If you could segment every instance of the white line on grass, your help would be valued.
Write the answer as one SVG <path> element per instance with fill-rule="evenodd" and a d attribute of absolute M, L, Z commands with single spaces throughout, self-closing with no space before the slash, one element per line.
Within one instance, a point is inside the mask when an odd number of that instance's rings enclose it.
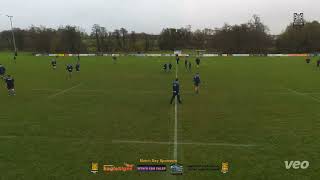
<path fill-rule="evenodd" d="M 177 132 L 178 124 L 178 100 L 176 95 L 175 100 L 175 116 L 174 131 L 174 151 L 173 158 L 174 160 L 178 160 L 178 136 Z M 176 78 L 178 78 L 178 63 L 176 63 Z"/>
<path fill-rule="evenodd" d="M 48 89 L 32 89 L 32 91 L 61 91 L 64 89 L 52 89 L 46 88 Z"/>
<path fill-rule="evenodd" d="M 302 93 L 292 89 L 288 88 L 286 88 L 287 90 L 297 95 L 303 96 L 313 99 L 315 101 L 320 103 L 320 99 L 316 98 L 305 93 Z"/>
<path fill-rule="evenodd" d="M 209 146 L 223 146 L 240 147 L 255 147 L 258 145 L 252 144 L 244 144 L 226 143 L 213 143 L 195 142 L 177 142 L 177 144 L 182 145 L 192 145 Z M 175 144 L 175 142 L 170 142 L 152 141 L 147 141 L 129 140 L 112 140 L 112 143 L 119 144 L 157 144 L 168 145 Z"/>
<path fill-rule="evenodd" d="M 9 135 L 2 135 L 1 137 L 0 135 L 0 139 L 9 139 L 16 138 L 19 136 Z"/>
<path fill-rule="evenodd" d="M 173 154 L 174 160 L 177 160 L 178 142 L 178 136 L 177 132 L 178 122 L 177 107 L 178 108 L 177 102 L 178 104 L 177 96 L 175 99 L 175 117 L 174 132 L 174 156 Z"/>
<path fill-rule="evenodd" d="M 72 87 L 59 92 L 52 95 L 48 96 L 48 98 L 53 98 L 59 95 L 66 93 L 66 92 L 78 87 L 83 84 L 81 83 L 78 84 Z"/>
<path fill-rule="evenodd" d="M 112 90 L 94 89 L 80 89 L 78 90 L 73 90 L 73 92 L 82 93 L 106 93 L 123 92 L 120 90 Z M 127 91 L 124 90 L 122 91 L 131 94 L 164 94 L 168 94 L 168 91 L 157 91 L 153 90 L 147 91 L 145 90 Z M 32 91 L 63 91 L 63 89 L 32 89 Z M 192 91 L 185 91 L 181 94 L 194 94 L 194 92 Z M 203 92 L 202 90 L 202 94 L 208 94 L 208 92 Z"/>

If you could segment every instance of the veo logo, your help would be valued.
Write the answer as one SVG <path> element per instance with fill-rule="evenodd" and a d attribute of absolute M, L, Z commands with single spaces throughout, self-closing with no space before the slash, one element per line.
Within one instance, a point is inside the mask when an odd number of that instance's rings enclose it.
<path fill-rule="evenodd" d="M 297 169 L 307 169 L 309 166 L 309 161 L 301 161 L 303 162 L 299 161 L 285 161 L 285 168 L 288 169 L 292 169 L 290 168 Z"/>

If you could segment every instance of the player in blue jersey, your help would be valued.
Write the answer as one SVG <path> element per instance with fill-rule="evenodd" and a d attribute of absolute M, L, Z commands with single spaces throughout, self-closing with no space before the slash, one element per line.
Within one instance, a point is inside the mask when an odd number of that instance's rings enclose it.
<path fill-rule="evenodd" d="M 0 78 L 4 78 L 5 73 L 6 71 L 5 67 L 1 64 L 0 65 Z"/>
<path fill-rule="evenodd" d="M 180 85 L 177 77 L 173 83 L 173 87 L 172 85 L 173 89 L 173 92 L 172 90 L 173 94 L 170 102 L 170 104 L 172 104 L 174 99 L 175 99 L 176 96 L 179 103 L 180 104 L 181 104 L 180 93 Z"/>
<path fill-rule="evenodd" d="M 9 96 L 15 96 L 14 82 L 14 78 L 12 78 L 9 74 L 5 79 L 5 80 L 7 87 Z"/>
<path fill-rule="evenodd" d="M 199 73 L 196 73 L 196 74 L 193 79 L 195 91 L 196 94 L 199 94 L 199 87 L 201 82 L 200 78 Z"/>
<path fill-rule="evenodd" d="M 72 77 L 73 67 L 71 64 L 68 64 L 66 67 L 67 72 L 68 70 L 69 78 L 71 78 Z"/>

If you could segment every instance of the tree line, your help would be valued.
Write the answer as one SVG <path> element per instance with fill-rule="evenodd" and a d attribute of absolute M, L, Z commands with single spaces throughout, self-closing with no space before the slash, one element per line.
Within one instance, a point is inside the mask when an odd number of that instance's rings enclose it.
<path fill-rule="evenodd" d="M 232 25 L 226 24 L 220 28 L 210 29 L 208 28 L 192 31 L 191 26 L 179 28 L 165 28 L 157 35 L 144 33 L 130 32 L 124 28 L 108 31 L 106 27 L 94 24 L 90 33 L 88 33 L 78 27 L 69 25 L 60 27 L 56 29 L 48 28 L 42 26 L 38 27 L 33 26 L 27 29 L 14 28 L 17 49 L 20 51 L 27 51 L 41 53 L 101 53 L 124 52 L 143 52 L 164 50 L 185 49 L 204 49 L 210 52 L 219 53 L 254 53 L 258 54 L 271 53 L 312 53 L 320 51 L 320 25 L 319 21 L 307 22 L 301 27 L 295 27 L 290 23 L 280 35 L 271 35 L 268 28 L 261 20 L 259 16 L 254 15 L 247 23 Z M 0 31 L 0 50 L 12 50 L 13 46 L 11 30 Z"/>

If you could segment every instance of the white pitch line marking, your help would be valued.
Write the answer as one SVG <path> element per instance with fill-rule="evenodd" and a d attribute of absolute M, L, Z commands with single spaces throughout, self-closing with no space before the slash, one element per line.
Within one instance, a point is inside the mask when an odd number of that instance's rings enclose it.
<path fill-rule="evenodd" d="M 178 127 L 178 100 L 176 95 L 175 100 L 175 115 L 174 130 L 174 149 L 173 158 L 174 160 L 178 160 L 178 135 L 177 131 Z M 176 78 L 178 78 L 178 63 L 176 63 Z"/>
<path fill-rule="evenodd" d="M 64 89 L 62 89 L 32 89 L 32 91 L 60 91 Z"/>
<path fill-rule="evenodd" d="M 0 139 L 8 139 L 17 138 L 17 136 L 11 135 L 2 135 L 4 136 L 0 136 Z"/>
<path fill-rule="evenodd" d="M 252 144 L 244 144 L 226 143 L 213 143 L 195 142 L 177 142 L 177 144 L 182 145 L 192 145 L 209 146 L 223 146 L 240 147 L 255 147 L 258 145 Z M 175 144 L 174 142 L 170 142 L 152 141 L 147 141 L 129 140 L 112 140 L 112 143 L 117 144 L 157 144 L 168 145 Z"/>
<path fill-rule="evenodd" d="M 96 89 L 81 89 L 77 90 L 73 90 L 73 92 L 82 93 L 111 93 L 118 92 L 121 90 L 114 91 L 110 90 Z M 129 94 L 168 94 L 168 91 L 158 91 L 152 90 L 148 91 L 142 90 L 139 90 L 135 91 L 123 91 Z M 63 91 L 63 89 L 32 89 L 32 91 Z M 185 91 L 181 94 L 189 95 L 195 93 L 192 91 Z M 209 92 L 202 92 L 202 94 L 207 93 Z"/>
<path fill-rule="evenodd" d="M 78 87 L 83 84 L 81 83 L 79 84 L 78 84 L 72 87 L 59 92 L 52 95 L 48 96 L 48 98 L 53 98 L 59 95 L 66 93 L 66 92 Z"/>
<path fill-rule="evenodd" d="M 288 88 L 286 88 L 287 90 L 293 93 L 298 95 L 307 97 L 313 99 L 315 101 L 320 103 L 320 99 L 316 98 L 305 93 L 302 93 L 292 89 Z"/>
<path fill-rule="evenodd" d="M 178 104 L 177 106 L 178 102 L 177 97 L 175 99 L 175 117 L 174 132 L 174 153 L 173 157 L 175 157 L 172 159 L 177 160 L 178 142 L 178 136 L 177 132 L 178 124 L 178 117 L 177 112 Z"/>

